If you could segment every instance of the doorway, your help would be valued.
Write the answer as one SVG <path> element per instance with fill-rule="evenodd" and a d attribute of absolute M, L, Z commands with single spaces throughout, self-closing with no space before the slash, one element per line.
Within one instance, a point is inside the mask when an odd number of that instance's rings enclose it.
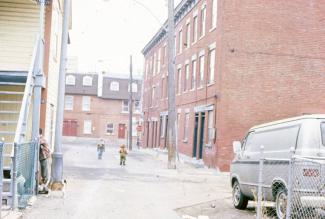
<path fill-rule="evenodd" d="M 125 139 L 126 127 L 126 125 L 124 124 L 119 124 L 118 134 L 118 138 L 121 139 Z"/>
<path fill-rule="evenodd" d="M 63 125 L 63 135 L 66 136 L 77 136 L 77 121 L 75 120 L 64 120 Z"/>
<path fill-rule="evenodd" d="M 204 135 L 205 119 L 205 112 L 203 112 L 201 113 L 200 124 L 200 132 L 199 139 L 200 137 L 199 142 L 199 155 L 198 159 L 202 159 L 203 157 L 203 149 L 204 139 Z"/>
<path fill-rule="evenodd" d="M 194 128 L 193 143 L 193 157 L 197 157 L 197 141 L 198 131 L 199 115 L 197 112 L 195 115 Z"/>

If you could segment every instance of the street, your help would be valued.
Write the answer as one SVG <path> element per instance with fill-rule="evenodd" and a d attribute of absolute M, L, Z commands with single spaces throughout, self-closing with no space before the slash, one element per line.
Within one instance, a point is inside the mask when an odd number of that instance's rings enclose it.
<path fill-rule="evenodd" d="M 57 194 L 52 194 L 48 197 L 44 195 L 40 195 L 34 205 L 23 212 L 23 218 L 101 218 L 124 219 L 130 218 L 135 219 L 173 219 L 203 216 L 207 216 L 211 219 L 216 218 L 254 218 L 254 212 L 249 210 L 239 211 L 233 208 L 231 201 L 231 192 L 228 173 L 218 173 L 214 170 L 183 163 L 179 163 L 177 170 L 168 170 L 166 166 L 167 156 L 163 153 L 148 149 L 134 150 L 130 152 L 126 162 L 126 166 L 119 166 L 118 147 L 107 147 L 102 160 L 97 159 L 96 147 L 94 143 L 87 143 L 79 144 L 70 143 L 64 145 L 64 177 L 67 181 L 65 199 Z"/>

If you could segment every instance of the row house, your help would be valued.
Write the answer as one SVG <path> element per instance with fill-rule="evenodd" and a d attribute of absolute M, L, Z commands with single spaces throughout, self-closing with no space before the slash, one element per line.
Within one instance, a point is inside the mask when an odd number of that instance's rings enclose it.
<path fill-rule="evenodd" d="M 66 87 L 63 135 L 68 136 L 91 138 L 102 138 L 106 139 L 108 143 L 113 145 L 120 144 L 126 144 L 129 130 L 128 128 L 129 122 L 129 106 L 130 80 L 126 78 L 108 76 L 101 74 L 83 74 L 69 73 L 66 77 Z M 133 99 L 132 104 L 133 108 L 132 129 L 133 142 L 135 144 L 139 134 L 137 128 L 140 124 L 141 112 L 141 107 L 140 102 L 142 81 L 135 79 L 132 83 L 132 93 Z"/>
<path fill-rule="evenodd" d="M 224 171 L 228 170 L 233 157 L 232 144 L 233 140 L 241 140 L 250 126 L 273 120 L 310 113 L 324 113 L 325 101 L 320 96 L 325 89 L 324 85 L 325 79 L 322 70 L 325 49 L 322 47 L 325 31 L 321 28 L 325 4 L 299 1 L 273 1 L 263 2 L 259 1 L 215 0 L 183 0 L 175 9 L 175 73 L 177 117 L 177 148 L 180 153 L 203 161 L 206 165 Z M 145 60 L 143 103 L 144 122 L 143 143 L 146 147 L 167 148 L 168 105 L 167 36 L 167 23 L 166 22 L 142 50 Z M 301 10 L 308 10 L 308 15 L 301 16 Z"/>
<path fill-rule="evenodd" d="M 33 142 L 39 137 L 39 127 L 43 130 L 43 134 L 53 148 L 54 140 L 54 131 L 56 120 L 55 116 L 57 108 L 58 88 L 58 80 L 60 61 L 60 51 L 62 31 L 63 11 L 64 0 L 41 1 L 45 3 L 45 7 L 41 6 L 40 1 L 26 0 L 0 0 L 0 141 L 4 141 L 3 154 L 3 168 L 4 174 L 2 195 L 4 202 L 16 208 L 17 192 L 18 191 L 19 204 L 29 196 L 35 194 L 37 165 L 37 143 Z M 21 187 L 15 180 L 17 173 L 19 178 L 25 180 L 25 187 Z M 12 168 L 16 168 L 15 172 Z"/>

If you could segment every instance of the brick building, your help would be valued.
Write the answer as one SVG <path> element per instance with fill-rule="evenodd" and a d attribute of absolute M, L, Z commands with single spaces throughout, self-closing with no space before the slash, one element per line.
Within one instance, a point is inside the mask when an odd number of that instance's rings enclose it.
<path fill-rule="evenodd" d="M 63 133 L 66 136 L 71 136 L 93 138 L 105 138 L 109 143 L 114 144 L 126 143 L 128 134 L 129 114 L 129 79 L 125 78 L 117 78 L 105 76 L 102 74 L 75 74 L 69 73 L 66 77 L 66 86 L 65 107 Z M 138 134 L 136 130 L 137 125 L 140 123 L 141 111 L 140 99 L 141 97 L 141 80 L 134 80 L 132 85 L 133 97 L 133 134 L 135 144 Z"/>
<path fill-rule="evenodd" d="M 254 0 L 250 1 L 230 0 L 183 0 L 175 9 L 176 58 L 176 67 L 175 71 L 177 118 L 178 129 L 177 140 L 179 152 L 204 161 L 206 165 L 225 171 L 229 169 L 232 158 L 232 141 L 241 139 L 249 127 L 264 122 L 304 114 L 325 112 L 325 100 L 322 96 L 325 91 L 325 78 L 324 74 L 325 60 L 325 49 L 322 45 L 325 41 L 325 4 L 318 1 L 304 1 L 300 0 L 286 1 L 266 1 Z M 143 102 L 144 121 L 143 144 L 148 147 L 166 147 L 166 131 L 168 122 L 167 109 L 167 37 L 164 25 L 144 48 L 145 64 Z"/>

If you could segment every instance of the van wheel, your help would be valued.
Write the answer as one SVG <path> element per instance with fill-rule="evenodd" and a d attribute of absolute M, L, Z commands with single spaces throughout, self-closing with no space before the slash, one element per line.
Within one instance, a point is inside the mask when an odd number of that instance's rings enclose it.
<path fill-rule="evenodd" d="M 239 184 L 236 180 L 233 185 L 232 192 L 232 194 L 233 204 L 235 208 L 242 210 L 246 209 L 248 202 L 248 198 L 241 192 Z"/>
<path fill-rule="evenodd" d="M 276 212 L 277 218 L 281 219 L 285 219 L 286 218 L 287 200 L 287 190 L 284 188 L 279 188 L 276 194 L 276 203 L 275 201 L 276 208 Z"/>

